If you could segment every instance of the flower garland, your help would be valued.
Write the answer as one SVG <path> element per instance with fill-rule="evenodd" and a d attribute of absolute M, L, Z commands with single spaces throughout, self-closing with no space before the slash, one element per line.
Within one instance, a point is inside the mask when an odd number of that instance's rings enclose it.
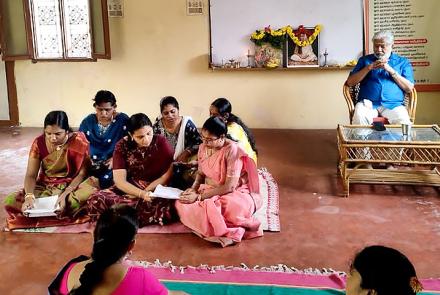
<path fill-rule="evenodd" d="M 274 30 L 269 26 L 267 27 L 266 27 L 262 30 L 256 30 L 251 36 L 250 40 L 254 42 L 257 45 L 261 46 L 263 42 L 264 43 L 267 43 L 271 44 L 274 48 L 278 48 L 281 49 L 284 42 L 284 37 L 285 33 L 282 29 Z"/>
<path fill-rule="evenodd" d="M 307 40 L 302 41 L 295 35 L 294 31 L 290 25 L 283 27 L 276 30 L 273 30 L 270 26 L 266 27 L 262 30 L 257 30 L 253 33 L 251 35 L 250 39 L 257 45 L 261 45 L 261 43 L 268 42 L 273 46 L 277 48 L 281 48 L 282 44 L 283 38 L 286 34 L 290 37 L 295 44 L 301 47 L 307 46 L 312 44 L 315 40 L 319 34 L 322 29 L 322 25 L 317 25 L 315 26 L 313 34 L 308 37 Z"/>
<path fill-rule="evenodd" d="M 259 40 L 263 39 L 266 35 L 270 35 L 275 37 L 284 36 L 286 31 L 284 29 L 287 27 L 284 27 L 280 29 L 274 30 L 269 26 L 267 27 L 266 27 L 262 30 L 257 30 L 251 35 L 251 39 L 254 40 Z"/>
<path fill-rule="evenodd" d="M 306 39 L 308 40 L 301 41 L 295 34 L 291 27 L 289 26 L 286 27 L 286 31 L 288 35 L 296 45 L 302 47 L 311 45 L 319 34 L 322 28 L 322 26 L 320 25 L 316 25 L 314 29 L 314 32 Z"/>

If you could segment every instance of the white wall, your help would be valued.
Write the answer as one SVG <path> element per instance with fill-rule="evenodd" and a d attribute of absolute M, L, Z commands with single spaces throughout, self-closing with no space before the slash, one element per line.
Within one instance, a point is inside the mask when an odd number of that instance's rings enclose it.
<path fill-rule="evenodd" d="M 141 111 L 154 118 L 159 112 L 159 99 L 166 95 L 176 95 L 181 105 L 181 112 L 194 118 L 198 126 L 202 125 L 207 116 L 210 103 L 217 97 L 226 97 L 232 101 L 234 110 L 251 128 L 336 128 L 337 123 L 348 123 L 347 109 L 342 94 L 342 86 L 348 74 L 348 70 L 246 71 L 235 72 L 213 71 L 208 69 L 209 55 L 209 19 L 207 14 L 200 16 L 186 16 L 186 1 L 163 0 L 159 1 L 124 1 L 124 17 L 111 19 L 110 27 L 111 35 L 112 61 L 101 60 L 95 63 L 85 62 L 39 62 L 34 64 L 29 61 L 16 61 L 16 74 L 20 119 L 24 126 L 42 126 L 44 117 L 50 110 L 63 109 L 68 113 L 72 125 L 77 127 L 84 116 L 93 111 L 91 100 L 98 89 L 109 89 L 117 95 L 119 110 L 130 114 Z M 440 95 L 420 95 L 419 108 L 425 109 L 425 120 L 439 122 Z"/>
<path fill-rule="evenodd" d="M 0 120 L 8 120 L 10 119 L 9 114 L 9 106 L 7 88 L 6 80 L 5 63 L 2 61 L 0 61 Z"/>

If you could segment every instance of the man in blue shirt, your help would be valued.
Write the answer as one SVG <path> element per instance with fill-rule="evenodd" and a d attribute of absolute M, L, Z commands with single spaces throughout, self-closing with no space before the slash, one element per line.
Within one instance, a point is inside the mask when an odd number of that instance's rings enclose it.
<path fill-rule="evenodd" d="M 357 64 L 350 74 L 346 82 L 347 86 L 353 86 L 360 83 L 359 102 L 356 104 L 353 119 L 353 124 L 366 125 L 372 124 L 373 118 L 379 115 L 387 118 L 390 124 L 411 124 L 407 110 L 403 104 L 405 93 L 411 92 L 414 86 L 414 80 L 412 67 L 410 63 L 407 59 L 392 52 L 392 48 L 394 43 L 394 35 L 389 31 L 379 31 L 372 37 L 374 54 L 367 55 L 360 58 Z"/>

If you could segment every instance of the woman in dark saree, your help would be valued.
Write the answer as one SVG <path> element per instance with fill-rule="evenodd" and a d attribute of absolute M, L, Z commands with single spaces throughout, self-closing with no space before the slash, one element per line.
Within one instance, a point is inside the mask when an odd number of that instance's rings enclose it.
<path fill-rule="evenodd" d="M 176 98 L 171 96 L 166 96 L 160 100 L 160 107 L 161 115 L 157 118 L 153 128 L 155 134 L 163 135 L 167 140 L 174 151 L 174 156 L 173 177 L 169 185 L 183 190 L 190 187 L 194 181 L 197 168 L 196 164 L 198 148 L 202 141 L 196 126 L 191 117 L 187 116 L 181 116 L 179 112 L 179 104 Z"/>
<path fill-rule="evenodd" d="M 116 204 L 127 204 L 136 208 L 139 216 L 140 227 L 152 224 L 158 224 L 163 225 L 177 220 L 173 200 L 152 197 L 151 192 L 160 184 L 167 184 L 172 175 L 172 170 L 173 152 L 171 147 L 163 136 L 159 135 L 154 135 L 151 122 L 145 114 L 139 113 L 130 117 L 128 124 L 128 131 L 129 135 L 120 140 L 116 145 L 113 155 L 113 172 L 115 185 L 109 189 L 100 191 L 92 195 L 88 201 L 88 212 L 91 217 L 95 218 L 106 209 Z"/>

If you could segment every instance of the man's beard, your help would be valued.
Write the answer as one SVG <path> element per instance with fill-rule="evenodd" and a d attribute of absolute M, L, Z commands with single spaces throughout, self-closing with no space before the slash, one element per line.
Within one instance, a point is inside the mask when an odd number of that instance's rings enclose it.
<path fill-rule="evenodd" d="M 384 53 L 374 53 L 374 56 L 379 60 L 387 60 L 390 56 L 391 53 L 388 54 Z"/>

